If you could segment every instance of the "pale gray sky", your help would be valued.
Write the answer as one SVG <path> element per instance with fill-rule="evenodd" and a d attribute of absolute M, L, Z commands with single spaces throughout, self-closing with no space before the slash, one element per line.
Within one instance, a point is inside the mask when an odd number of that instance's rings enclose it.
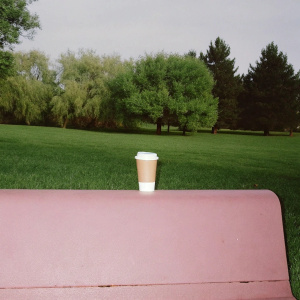
<path fill-rule="evenodd" d="M 36 49 L 45 53 L 54 61 L 69 49 L 75 51 L 81 48 L 94 50 L 100 55 L 118 54 L 123 58 L 137 58 L 147 53 L 156 53 L 160 51 L 183 54 L 191 50 L 195 50 L 199 56 L 200 51 L 206 52 L 210 43 L 220 36 L 231 48 L 231 57 L 236 59 L 236 67 L 240 67 L 238 73 L 247 73 L 250 62 L 253 66 L 261 54 L 261 50 L 273 40 L 283 53 L 287 54 L 289 63 L 293 65 L 296 72 L 300 69 L 300 1 L 296 0 L 134 0 L 40 0 L 29 5 L 30 11 L 35 12 L 39 15 L 42 29 L 38 31 L 33 41 L 23 40 L 22 44 L 15 47 L 15 51 Z"/>

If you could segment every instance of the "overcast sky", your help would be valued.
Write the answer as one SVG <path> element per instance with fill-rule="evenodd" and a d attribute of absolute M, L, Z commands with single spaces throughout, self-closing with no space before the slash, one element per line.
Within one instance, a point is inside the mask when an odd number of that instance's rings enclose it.
<path fill-rule="evenodd" d="M 69 49 L 75 51 L 81 48 L 94 50 L 100 55 L 119 54 L 123 59 L 136 58 L 147 53 L 155 53 L 160 52 L 185 54 L 190 50 L 195 50 L 198 56 L 200 51 L 206 52 L 210 43 L 219 36 L 230 46 L 231 52 L 230 58 L 235 58 L 235 66 L 239 67 L 238 74 L 247 73 L 250 64 L 255 65 L 261 54 L 261 50 L 273 40 L 281 52 L 288 55 L 288 62 L 293 65 L 296 72 L 300 70 L 300 0 L 295 0 L 40 0 L 30 5 L 29 10 L 39 15 L 42 30 L 38 30 L 33 41 L 23 40 L 22 44 L 15 47 L 15 51 L 22 50 L 27 51 L 33 49 L 40 50 L 49 56 L 53 62 Z"/>

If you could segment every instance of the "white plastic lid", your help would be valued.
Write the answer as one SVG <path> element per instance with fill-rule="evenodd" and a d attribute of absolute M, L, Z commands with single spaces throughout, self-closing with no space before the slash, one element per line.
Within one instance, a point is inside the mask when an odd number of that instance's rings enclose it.
<path fill-rule="evenodd" d="M 146 192 L 153 192 L 155 189 L 155 182 L 139 182 L 139 191 Z"/>
<path fill-rule="evenodd" d="M 156 153 L 148 152 L 139 152 L 138 152 L 136 157 L 135 155 L 135 159 L 146 160 L 157 160 L 159 159 Z"/>

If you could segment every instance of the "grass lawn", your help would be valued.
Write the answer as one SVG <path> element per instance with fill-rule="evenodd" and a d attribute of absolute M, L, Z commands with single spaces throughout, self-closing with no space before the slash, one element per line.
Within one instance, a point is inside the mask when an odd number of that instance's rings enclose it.
<path fill-rule="evenodd" d="M 138 151 L 150 151 L 158 153 L 157 189 L 270 189 L 279 196 L 282 206 L 290 275 L 293 293 L 300 300 L 300 136 L 299 132 L 289 138 L 287 133 L 265 137 L 260 133 L 251 133 L 222 131 L 215 135 L 205 132 L 183 136 L 178 132 L 172 131 L 169 135 L 164 131 L 162 136 L 157 136 L 152 128 L 134 132 L 105 132 L 85 131 L 66 129 L 22 126 L 0 125 L 0 189 L 138 189 L 136 167 L 134 157 Z"/>

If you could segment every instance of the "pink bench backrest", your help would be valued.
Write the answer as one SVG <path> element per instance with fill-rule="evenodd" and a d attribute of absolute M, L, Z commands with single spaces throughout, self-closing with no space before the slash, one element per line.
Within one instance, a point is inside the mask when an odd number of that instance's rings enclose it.
<path fill-rule="evenodd" d="M 30 299 L 38 294 L 43 299 L 63 298 L 78 299 L 118 298 L 127 299 L 184 299 L 289 299 L 293 299 L 290 289 L 280 203 L 275 194 L 269 191 L 156 191 L 152 193 L 144 193 L 137 191 L 12 190 L 0 190 L 0 299 Z"/>

